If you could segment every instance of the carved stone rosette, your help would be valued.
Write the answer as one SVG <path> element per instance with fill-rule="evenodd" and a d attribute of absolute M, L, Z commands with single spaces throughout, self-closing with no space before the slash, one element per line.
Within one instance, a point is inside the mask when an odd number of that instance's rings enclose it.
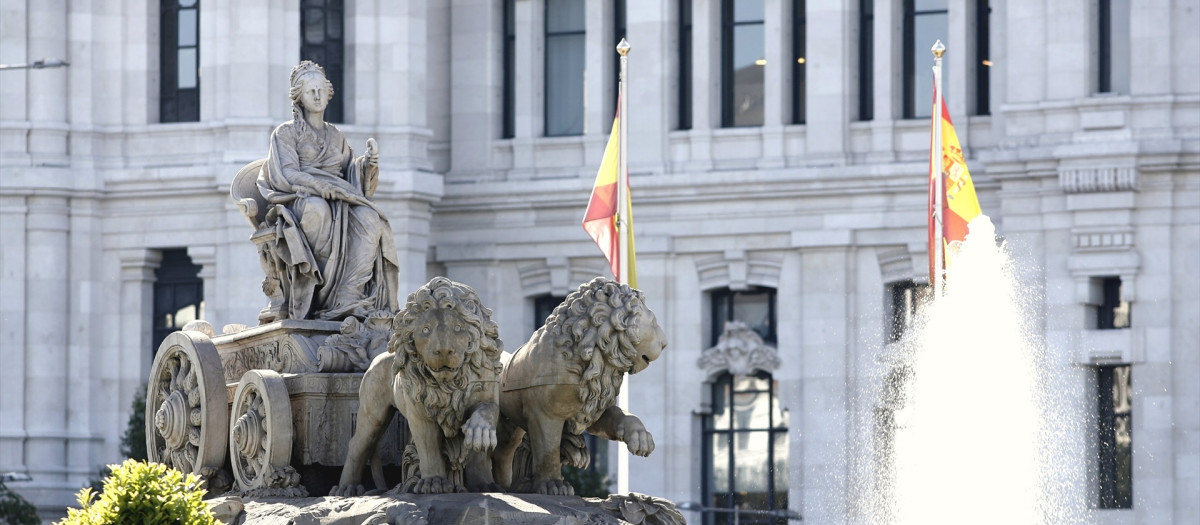
<path fill-rule="evenodd" d="M 720 336 L 717 345 L 704 351 L 696 365 L 711 374 L 727 369 L 732 375 L 742 376 L 753 374 L 757 370 L 772 372 L 780 366 L 780 359 L 775 348 L 766 344 L 759 335 L 744 322 L 731 321 L 726 324 L 725 332 Z"/>
<path fill-rule="evenodd" d="M 299 476 L 290 465 L 293 431 L 289 395 L 282 376 L 271 370 L 251 370 L 244 375 L 238 385 L 234 396 L 230 419 L 229 447 L 235 482 L 239 490 L 248 491 L 254 489 L 296 487 L 299 483 Z"/>
<path fill-rule="evenodd" d="M 224 378 L 219 354 L 206 334 L 195 331 L 178 331 L 169 335 L 161 345 L 152 365 L 148 386 L 145 418 L 146 424 L 147 453 L 150 461 L 164 463 L 182 472 L 208 475 L 221 468 L 225 458 L 228 427 L 228 411 Z"/>

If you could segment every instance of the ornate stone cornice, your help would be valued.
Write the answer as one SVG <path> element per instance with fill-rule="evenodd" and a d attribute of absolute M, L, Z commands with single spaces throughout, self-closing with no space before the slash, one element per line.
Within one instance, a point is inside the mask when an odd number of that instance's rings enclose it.
<path fill-rule="evenodd" d="M 771 372 L 779 368 L 781 361 L 776 348 L 766 345 L 759 335 L 742 321 L 731 321 L 726 324 L 725 331 L 720 337 L 717 345 L 704 351 L 697 363 L 698 367 L 704 370 L 710 375 L 726 370 L 734 375 L 742 376 L 752 374 L 756 370 Z"/>

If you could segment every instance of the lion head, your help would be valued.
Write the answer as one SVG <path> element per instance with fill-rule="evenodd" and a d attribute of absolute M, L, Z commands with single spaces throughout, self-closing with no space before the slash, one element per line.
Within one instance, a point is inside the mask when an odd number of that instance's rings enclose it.
<path fill-rule="evenodd" d="M 500 360 L 502 343 L 498 336 L 498 325 L 491 320 L 491 310 L 483 307 L 476 292 L 468 286 L 441 277 L 437 277 L 408 296 L 406 306 L 393 318 L 393 331 L 388 343 L 388 351 L 394 353 L 393 374 L 401 376 L 406 388 L 404 394 L 426 409 L 428 416 L 439 424 L 446 436 L 453 437 L 463 422 L 463 412 L 469 394 L 484 389 L 484 383 L 497 381 L 502 368 Z"/>
<path fill-rule="evenodd" d="M 614 404 L 625 373 L 638 373 L 659 357 L 666 345 L 666 337 L 655 316 L 646 306 L 642 292 L 606 278 L 597 277 L 570 294 L 552 313 L 545 326 L 545 334 L 556 348 L 570 349 L 582 372 L 582 380 L 579 396 L 584 408 L 571 420 L 571 433 L 580 434 L 605 410 Z"/>

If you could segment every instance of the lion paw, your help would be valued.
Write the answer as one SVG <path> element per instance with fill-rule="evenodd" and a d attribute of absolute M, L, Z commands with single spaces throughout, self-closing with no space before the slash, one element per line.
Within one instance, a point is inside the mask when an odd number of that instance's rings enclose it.
<path fill-rule="evenodd" d="M 533 492 L 540 494 L 553 495 L 564 495 L 569 496 L 575 493 L 573 486 L 565 480 L 561 479 L 544 479 L 535 483 L 533 487 Z"/>
<path fill-rule="evenodd" d="M 477 412 L 471 416 L 467 422 L 463 425 L 462 430 L 464 438 L 464 445 L 467 449 L 486 452 L 495 448 L 497 444 L 497 432 L 495 427 Z"/>
<path fill-rule="evenodd" d="M 362 485 L 335 485 L 330 490 L 329 496 L 351 497 L 364 495 L 365 491 L 365 487 Z"/>
<path fill-rule="evenodd" d="M 429 477 L 424 477 L 417 481 L 412 487 L 411 492 L 417 494 L 433 494 L 454 493 L 459 491 L 457 487 L 447 478 L 439 476 L 433 476 Z"/>

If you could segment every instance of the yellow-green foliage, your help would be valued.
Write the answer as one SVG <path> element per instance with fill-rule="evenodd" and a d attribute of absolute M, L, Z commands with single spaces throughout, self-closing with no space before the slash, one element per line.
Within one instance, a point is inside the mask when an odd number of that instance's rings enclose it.
<path fill-rule="evenodd" d="M 77 496 L 81 509 L 68 509 L 68 515 L 59 525 L 159 524 L 214 525 L 218 523 L 207 506 L 202 500 L 205 493 L 201 479 L 193 474 L 185 475 L 160 463 L 149 463 L 130 459 L 119 465 L 113 465 L 109 476 L 104 479 L 103 491 L 97 497 L 90 487 L 83 488 Z"/>

